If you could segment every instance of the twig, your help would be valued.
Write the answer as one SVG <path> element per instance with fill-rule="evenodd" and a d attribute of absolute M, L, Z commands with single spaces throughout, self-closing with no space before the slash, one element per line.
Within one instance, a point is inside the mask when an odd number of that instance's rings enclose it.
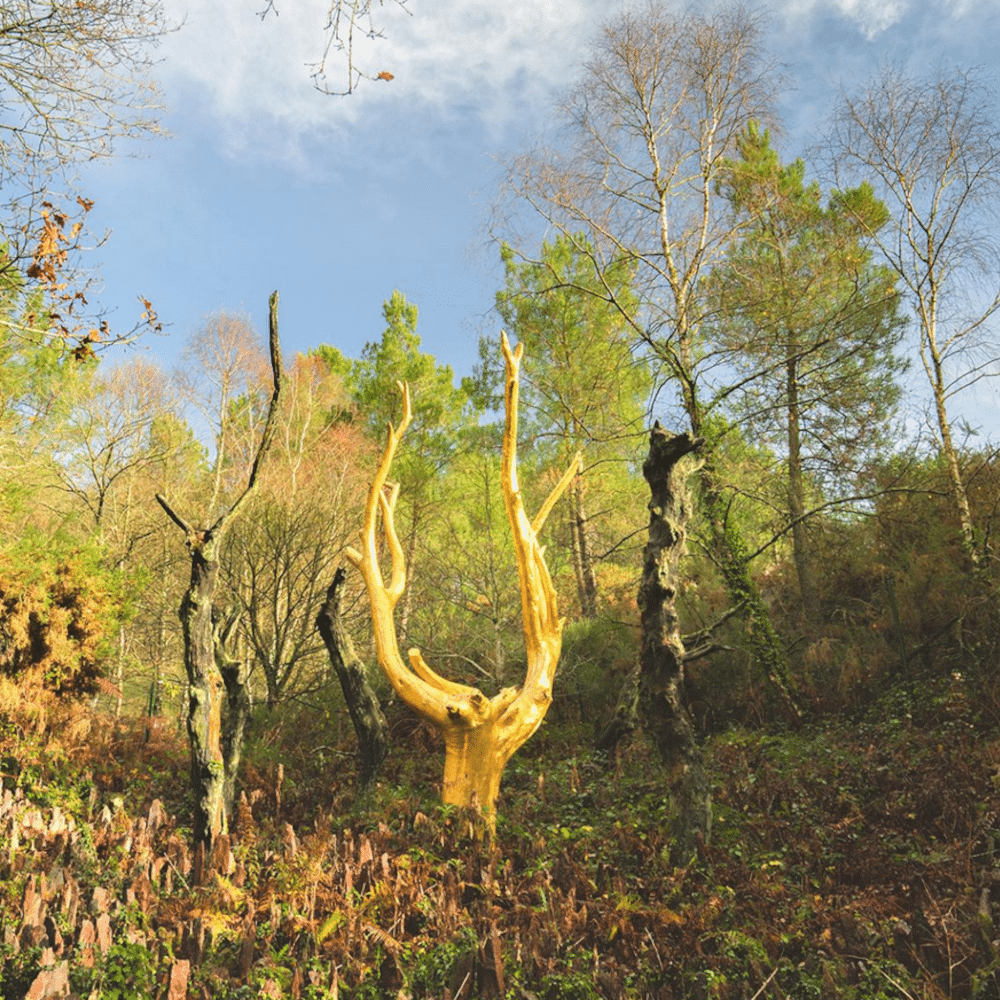
<path fill-rule="evenodd" d="M 779 968 L 777 965 L 751 999 L 752 1000 L 757 1000 L 763 993 L 766 988 L 776 975 Z"/>
<path fill-rule="evenodd" d="M 654 939 L 648 926 L 646 929 L 646 933 L 658 961 L 660 969 L 663 970 L 663 964 L 662 959 L 658 950 Z"/>

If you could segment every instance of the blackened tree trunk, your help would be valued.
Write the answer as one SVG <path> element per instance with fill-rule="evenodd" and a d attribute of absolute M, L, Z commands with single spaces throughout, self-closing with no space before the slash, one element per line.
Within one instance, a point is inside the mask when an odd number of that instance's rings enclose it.
<path fill-rule="evenodd" d="M 188 540 L 191 556 L 191 575 L 188 589 L 183 598 L 179 612 L 184 640 L 184 660 L 188 681 L 188 709 L 186 723 L 191 755 L 191 784 L 195 799 L 193 825 L 195 843 L 210 846 L 213 835 L 227 830 L 224 802 L 224 768 L 222 750 L 222 696 L 223 682 L 215 660 L 212 603 L 218 572 L 216 533 L 210 529 L 199 532 L 188 529 Z"/>
<path fill-rule="evenodd" d="M 363 790 L 373 782 L 389 752 L 389 727 L 378 700 L 369 682 L 366 667 L 357 655 L 352 643 L 343 626 L 341 615 L 341 589 L 345 576 L 343 567 L 337 569 L 333 581 L 328 589 L 325 602 L 315 623 L 323 639 L 340 682 L 359 744 L 360 760 L 359 784 Z"/>
<path fill-rule="evenodd" d="M 226 696 L 222 724 L 222 752 L 224 776 L 223 798 L 227 821 L 233 817 L 236 798 L 236 785 L 246 730 L 249 720 L 252 706 L 248 683 L 248 669 L 245 660 L 232 652 L 229 645 L 230 637 L 238 619 L 234 611 L 224 617 L 213 612 L 214 630 L 214 651 L 217 665 L 224 687 Z"/>
<path fill-rule="evenodd" d="M 700 447 L 704 440 L 687 434 L 673 435 L 656 424 L 650 435 L 650 451 L 642 469 L 651 491 L 649 532 L 638 599 L 641 616 L 639 711 L 643 726 L 654 741 L 669 772 L 675 811 L 672 857 L 675 864 L 687 864 L 700 841 L 709 838 L 711 810 L 709 785 L 683 692 L 685 651 L 679 628 L 676 605 L 680 561 L 685 552 L 686 527 L 690 514 L 684 467 L 679 465 L 680 460 Z"/>
<path fill-rule="evenodd" d="M 257 483 L 259 471 L 273 434 L 277 415 L 282 373 L 277 319 L 278 293 L 274 291 L 269 300 L 269 336 L 273 386 L 264 429 L 245 489 L 209 528 L 195 528 L 176 512 L 163 495 L 157 494 L 156 499 L 167 515 L 184 533 L 191 560 L 190 582 L 179 609 L 184 642 L 184 659 L 188 682 L 188 704 L 187 727 L 191 753 L 190 775 L 194 800 L 193 835 L 195 847 L 204 847 L 204 857 L 210 857 L 213 840 L 228 830 L 225 805 L 226 757 L 239 761 L 238 749 L 233 742 L 236 732 L 227 732 L 228 754 L 224 753 L 222 725 L 224 679 L 216 657 L 217 632 L 213 620 L 213 602 L 219 570 L 218 555 L 224 529 L 242 508 Z"/>

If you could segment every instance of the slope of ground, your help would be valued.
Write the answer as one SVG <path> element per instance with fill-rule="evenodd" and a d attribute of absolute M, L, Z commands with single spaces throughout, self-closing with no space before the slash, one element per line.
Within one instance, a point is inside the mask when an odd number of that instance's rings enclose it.
<path fill-rule="evenodd" d="M 257 741 L 234 829 L 208 860 L 191 854 L 185 820 L 186 747 L 174 732 L 143 724 L 115 726 L 70 709 L 27 710 L 9 690 L 3 696 L 3 788 L 0 792 L 0 998 L 32 996 L 214 998 L 518 998 L 556 1000 L 599 998 L 992 998 L 1000 996 L 999 932 L 1000 741 L 980 702 L 957 677 L 896 691 L 858 719 L 829 721 L 796 733 L 732 731 L 706 744 L 716 782 L 713 840 L 684 868 L 670 867 L 663 780 L 647 745 L 638 739 L 611 765 L 580 749 L 579 735 L 549 728 L 507 767 L 497 837 L 491 846 L 475 842 L 466 815 L 433 805 L 438 763 L 422 729 L 399 737 L 384 782 L 364 803 L 353 802 L 349 768 L 335 747 L 318 750 L 298 735 L 298 755 L 275 734 Z"/>

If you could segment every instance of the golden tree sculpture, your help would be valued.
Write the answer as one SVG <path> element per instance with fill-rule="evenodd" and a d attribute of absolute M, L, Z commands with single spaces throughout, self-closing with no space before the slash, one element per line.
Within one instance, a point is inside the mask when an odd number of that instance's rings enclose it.
<path fill-rule="evenodd" d="M 389 426 L 384 453 L 368 494 L 360 550 L 348 549 L 346 555 L 363 576 L 371 604 L 377 660 L 400 699 L 444 734 L 445 760 L 442 795 L 443 803 L 481 810 L 490 828 L 495 827 L 495 807 L 505 762 L 538 730 L 551 702 L 553 681 L 560 655 L 562 630 L 555 591 L 537 538 L 550 511 L 581 470 L 581 455 L 577 455 L 532 521 L 525 512 L 517 480 L 516 458 L 521 344 L 512 350 L 504 333 L 500 338 L 506 367 L 505 403 L 506 415 L 502 457 L 502 487 L 506 511 L 513 535 L 520 587 L 527 660 L 526 678 L 520 687 L 506 688 L 490 699 L 474 687 L 444 679 L 428 666 L 418 649 L 409 649 L 407 666 L 399 650 L 393 613 L 406 585 L 405 555 L 393 523 L 399 485 L 387 485 L 388 474 L 398 445 L 412 416 L 409 387 L 398 382 L 403 399 L 403 414 L 398 427 Z M 387 586 L 378 563 L 376 527 L 379 512 L 391 562 L 391 575 Z"/>

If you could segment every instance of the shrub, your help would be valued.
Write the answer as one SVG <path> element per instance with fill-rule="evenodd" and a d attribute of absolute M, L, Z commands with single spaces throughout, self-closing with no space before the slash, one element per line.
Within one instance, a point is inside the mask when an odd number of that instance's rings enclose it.
<path fill-rule="evenodd" d="M 107 643 L 117 623 L 119 608 L 108 577 L 92 557 L 77 553 L 53 563 L 25 567 L 17 565 L 8 557 L 0 566 L 0 673 L 15 679 L 31 673 L 40 674 L 46 688 L 60 695 L 85 696 L 97 690 Z"/>

